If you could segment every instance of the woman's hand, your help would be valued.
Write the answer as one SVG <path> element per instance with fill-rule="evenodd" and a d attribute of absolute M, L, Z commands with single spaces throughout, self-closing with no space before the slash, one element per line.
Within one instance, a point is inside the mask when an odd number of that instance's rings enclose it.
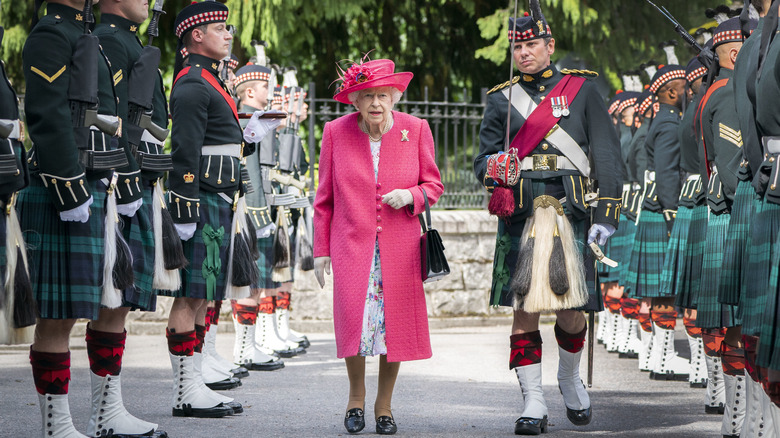
<path fill-rule="evenodd" d="M 414 202 L 413 194 L 407 189 L 396 189 L 382 196 L 382 203 L 386 204 L 390 206 L 395 209 L 399 209 Z"/>
<path fill-rule="evenodd" d="M 331 258 L 327 256 L 317 257 L 314 260 L 314 270 L 315 276 L 321 288 L 325 286 L 325 279 L 324 275 L 326 272 L 329 276 L 331 273 Z"/>

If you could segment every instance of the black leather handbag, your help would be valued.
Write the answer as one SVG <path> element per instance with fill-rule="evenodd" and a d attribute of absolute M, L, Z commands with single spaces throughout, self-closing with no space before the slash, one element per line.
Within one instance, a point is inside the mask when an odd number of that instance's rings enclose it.
<path fill-rule="evenodd" d="M 425 190 L 421 189 L 424 196 L 425 204 L 425 213 L 418 215 L 422 230 L 421 243 L 421 252 L 422 278 L 423 282 L 429 282 L 438 281 L 450 273 L 450 269 L 444 253 L 444 248 L 441 237 L 437 230 L 433 229 L 431 225 L 431 218 L 429 202 Z"/>

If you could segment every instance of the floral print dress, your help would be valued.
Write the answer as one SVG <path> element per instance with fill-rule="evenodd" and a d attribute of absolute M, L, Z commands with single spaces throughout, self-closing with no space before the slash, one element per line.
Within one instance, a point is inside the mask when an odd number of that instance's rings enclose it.
<path fill-rule="evenodd" d="M 378 241 L 375 241 L 375 245 L 369 279 L 364 310 L 361 340 L 358 355 L 363 356 L 371 356 L 387 354 L 387 349 L 385 341 L 385 318 L 382 279 Z M 378 168 L 380 153 L 381 141 L 377 142 L 370 142 L 375 181 L 378 176 Z"/>

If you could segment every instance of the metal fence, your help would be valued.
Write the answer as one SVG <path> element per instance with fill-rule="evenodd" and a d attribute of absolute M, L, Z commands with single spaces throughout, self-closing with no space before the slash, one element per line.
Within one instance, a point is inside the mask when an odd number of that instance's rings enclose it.
<path fill-rule="evenodd" d="M 449 90 L 444 88 L 444 101 L 428 101 L 428 87 L 425 87 L 423 101 L 406 101 L 406 93 L 393 109 L 427 120 L 430 126 L 434 139 L 436 155 L 436 162 L 440 170 L 445 188 L 444 194 L 433 208 L 446 209 L 468 209 L 485 208 L 487 201 L 486 191 L 474 177 L 472 163 L 475 155 L 479 148 L 479 128 L 486 103 L 485 94 L 486 89 L 482 90 L 480 104 L 469 103 L 467 90 L 463 89 L 464 102 L 449 102 Z M 315 83 L 310 83 L 308 91 L 309 118 L 308 123 L 308 139 L 309 157 L 315 164 L 323 123 L 355 111 L 353 106 L 339 103 L 330 98 L 316 98 Z"/>

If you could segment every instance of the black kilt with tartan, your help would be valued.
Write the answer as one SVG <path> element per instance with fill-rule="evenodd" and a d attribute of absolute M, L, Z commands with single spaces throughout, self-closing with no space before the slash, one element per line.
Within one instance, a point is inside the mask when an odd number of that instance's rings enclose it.
<path fill-rule="evenodd" d="M 637 229 L 632 249 L 627 277 L 627 282 L 633 298 L 651 298 L 662 297 L 660 287 L 661 273 L 663 269 L 664 259 L 668 243 L 668 237 L 666 223 L 662 214 L 643 209 L 638 220 Z"/>
<path fill-rule="evenodd" d="M 624 293 L 629 294 L 630 290 L 627 280 L 633 243 L 635 239 L 637 227 L 636 222 L 626 217 L 624 217 L 620 224 L 620 228 L 624 228 L 624 244 L 622 253 L 618 256 L 621 258 L 615 260 L 619 263 L 618 269 L 619 273 L 618 284 L 624 288 Z"/>
<path fill-rule="evenodd" d="M 754 319 L 759 319 L 760 328 L 756 335 L 760 337 L 760 341 L 758 346 L 756 362 L 760 366 L 776 370 L 780 369 L 780 300 L 778 296 L 780 293 L 780 252 L 775 251 L 772 258 L 771 269 L 771 273 L 769 281 L 770 287 L 767 292 L 766 303 L 762 312 L 758 312 L 758 315 L 751 315 Z M 775 246 L 780 242 L 775 241 Z"/>
<path fill-rule="evenodd" d="M 670 296 L 675 295 L 678 288 L 679 280 L 682 274 L 684 267 L 684 256 L 690 229 L 690 225 L 693 209 L 679 205 L 676 215 L 675 220 L 668 243 L 661 279 L 660 289 L 662 296 Z"/>
<path fill-rule="evenodd" d="M 739 180 L 735 193 L 731 216 L 724 246 L 723 264 L 720 273 L 720 279 L 718 289 L 718 299 L 722 304 L 735 305 L 739 303 L 740 288 L 744 280 L 743 266 L 749 240 L 750 219 L 755 212 L 755 204 L 754 200 L 757 196 L 750 180 Z"/>
<path fill-rule="evenodd" d="M 780 205 L 762 201 L 756 206 L 756 213 L 750 226 L 750 245 L 748 249 L 747 264 L 744 276 L 743 289 L 744 293 L 740 295 L 739 310 L 742 321 L 742 333 L 749 336 L 761 336 L 762 316 L 766 308 L 768 296 L 775 292 L 778 278 L 770 279 L 772 272 L 776 265 L 772 263 L 777 254 L 776 241 L 780 227 Z"/>
<path fill-rule="evenodd" d="M 102 290 L 102 270 L 104 249 L 105 207 L 107 185 L 99 179 L 87 178 L 93 199 L 90 209 L 90 217 L 87 223 L 60 221 L 59 213 L 54 207 L 48 191 L 39 177 L 34 177 L 27 188 L 20 192 L 17 207 L 20 223 L 28 249 L 29 270 L 40 318 L 47 319 L 98 319 Z"/>
<path fill-rule="evenodd" d="M 120 216 L 120 221 L 123 225 L 122 233 L 131 250 L 133 258 L 134 286 L 123 290 L 123 307 L 129 307 L 133 310 L 154 311 L 156 307 L 156 294 L 153 288 L 154 266 L 154 254 L 155 250 L 153 220 L 153 187 L 149 181 L 143 180 L 144 184 L 143 193 L 143 203 L 133 217 Z"/>
<path fill-rule="evenodd" d="M 719 215 L 711 214 L 707 226 L 707 235 L 702 270 L 702 278 L 700 290 L 696 301 L 697 311 L 696 326 L 702 328 L 709 329 L 734 326 L 737 322 L 734 317 L 735 307 L 721 304 L 718 300 L 718 283 L 720 279 L 719 273 L 721 269 L 724 255 L 724 244 L 731 217 L 727 212 Z"/>
<path fill-rule="evenodd" d="M 604 248 L 604 252 L 607 257 L 618 262 L 619 266 L 613 268 L 605 264 L 598 264 L 599 279 L 601 283 L 619 282 L 620 276 L 622 261 L 626 252 L 626 247 L 629 243 L 627 240 L 627 227 L 623 225 L 629 221 L 623 216 L 620 224 L 616 231 L 608 240 Z"/>
<path fill-rule="evenodd" d="M 224 299 L 226 286 L 226 275 L 228 267 L 228 252 L 232 228 L 232 205 L 216 193 L 200 191 L 200 218 L 194 236 L 183 243 L 184 254 L 189 263 L 181 272 L 182 278 L 182 288 L 177 291 L 156 291 L 159 295 L 205 299 L 209 301 L 218 301 Z M 221 234 L 221 238 L 214 241 L 219 243 L 218 256 L 221 265 L 216 272 L 216 287 L 212 294 L 207 292 L 207 280 L 204 275 L 207 250 L 203 235 L 204 228 L 207 224 L 216 232 Z"/>
<path fill-rule="evenodd" d="M 260 274 L 259 279 L 257 284 L 253 284 L 251 288 L 268 289 L 274 289 L 280 287 L 281 283 L 272 281 L 273 257 L 273 242 L 274 238 L 273 233 L 268 237 L 258 238 L 257 241 L 258 249 L 260 256 L 256 263 L 259 269 Z"/>
<path fill-rule="evenodd" d="M 705 205 L 697 205 L 692 209 L 686 245 L 682 260 L 682 266 L 679 278 L 677 282 L 677 286 L 675 298 L 675 305 L 682 308 L 692 309 L 696 309 L 696 299 L 699 292 L 702 278 L 702 269 L 707 230 L 708 216 L 708 207 Z"/>
<path fill-rule="evenodd" d="M 493 264 L 491 292 L 489 302 L 490 306 L 503 306 L 512 307 L 514 303 L 514 298 L 511 292 L 510 283 L 515 271 L 520 247 L 521 231 L 517 236 L 511 233 L 508 225 L 499 218 L 498 225 L 496 247 Z M 582 253 L 585 266 L 585 279 L 587 284 L 589 299 L 587 305 L 575 310 L 592 311 L 604 311 L 601 295 L 598 291 L 598 277 L 596 273 L 596 259 L 585 243 L 587 242 L 587 233 L 590 225 L 589 220 L 574 221 L 569 214 L 566 203 L 563 203 L 564 211 L 571 224 L 574 236 Z M 559 184 L 551 184 L 544 182 L 549 180 L 532 180 L 533 197 L 537 197 L 546 194 L 559 199 L 564 198 L 563 186 Z M 522 225 L 516 228 L 522 230 L 525 220 Z"/>

